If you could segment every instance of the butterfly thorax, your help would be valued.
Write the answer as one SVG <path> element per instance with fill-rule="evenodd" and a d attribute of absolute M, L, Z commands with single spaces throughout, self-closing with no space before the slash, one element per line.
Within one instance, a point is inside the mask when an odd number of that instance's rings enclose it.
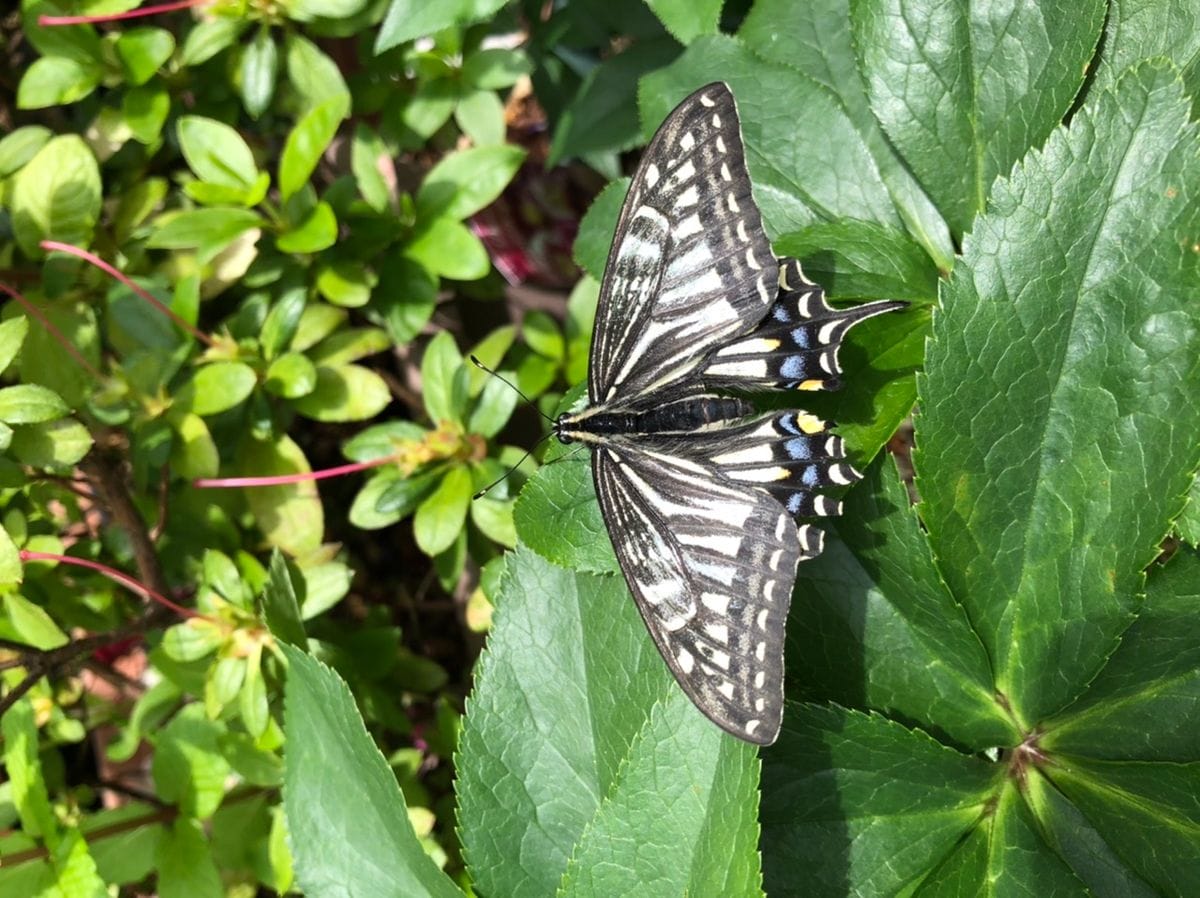
<path fill-rule="evenodd" d="M 746 417 L 754 412 L 754 407 L 746 400 L 726 397 L 698 396 L 666 403 L 645 411 L 610 410 L 602 406 L 592 406 L 577 414 L 563 414 L 556 420 L 555 435 L 564 443 L 578 442 L 591 443 L 604 442 L 605 438 L 614 435 L 686 433 L 702 431 L 714 425 Z"/>

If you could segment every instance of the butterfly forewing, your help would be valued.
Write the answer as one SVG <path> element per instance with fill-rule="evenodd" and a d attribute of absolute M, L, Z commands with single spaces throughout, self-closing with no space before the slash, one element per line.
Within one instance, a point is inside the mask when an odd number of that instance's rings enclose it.
<path fill-rule="evenodd" d="M 589 368 L 589 392 L 592 402 L 636 408 L 653 404 L 655 391 L 688 377 L 712 347 L 759 322 L 777 293 L 778 268 L 751 194 L 734 100 L 725 84 L 712 84 L 689 96 L 666 120 L 644 154 L 619 219 L 598 304 L 597 321 Z"/>

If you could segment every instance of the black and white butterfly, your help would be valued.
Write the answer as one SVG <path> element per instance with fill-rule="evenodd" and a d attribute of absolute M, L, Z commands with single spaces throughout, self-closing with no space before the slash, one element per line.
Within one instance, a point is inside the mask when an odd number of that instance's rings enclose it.
<path fill-rule="evenodd" d="M 821 552 L 823 533 L 795 518 L 838 514 L 841 503 L 816 491 L 860 478 L 844 460 L 843 442 L 820 419 L 799 410 L 758 414 L 750 402 L 721 393 L 769 388 L 832 389 L 839 385 L 838 348 L 851 325 L 904 304 L 882 301 L 840 311 L 827 305 L 822 289 L 805 278 L 797 261 L 775 258 L 750 191 L 735 100 L 726 85 L 714 82 L 690 95 L 667 117 L 642 157 L 623 207 L 606 264 L 590 358 L 587 409 L 558 417 L 554 431 L 561 441 L 591 446 L 596 493 L 621 569 L 658 649 L 689 698 L 716 724 L 741 739 L 765 745 L 775 741 L 782 717 L 785 625 L 798 563 Z"/>

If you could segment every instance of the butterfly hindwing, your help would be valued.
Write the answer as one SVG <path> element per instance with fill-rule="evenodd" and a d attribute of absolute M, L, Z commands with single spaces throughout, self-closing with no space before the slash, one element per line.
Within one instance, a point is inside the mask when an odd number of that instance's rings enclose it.
<path fill-rule="evenodd" d="M 668 117 L 641 159 L 619 219 L 598 303 L 597 321 L 605 323 L 594 334 L 589 371 L 589 392 L 592 402 L 634 408 L 651 400 L 655 390 L 684 379 L 699 366 L 708 350 L 729 337 L 747 331 L 760 321 L 777 293 L 778 267 L 752 197 L 744 160 L 737 110 L 731 93 L 724 84 L 712 84 L 692 94 Z"/>
<path fill-rule="evenodd" d="M 705 384 L 711 388 L 833 390 L 840 386 L 841 367 L 838 356 L 843 338 L 851 327 L 868 318 L 903 307 L 903 302 L 881 301 L 840 309 L 829 306 L 822 288 L 805 277 L 796 259 L 781 259 L 779 263 L 779 292 L 768 312 L 753 330 L 715 350 L 707 361 L 702 377 Z"/>
<path fill-rule="evenodd" d="M 768 745 L 777 736 L 783 707 L 783 639 L 797 563 L 820 552 L 820 532 L 811 527 L 798 527 L 779 502 L 762 490 L 722 480 L 713 466 L 638 443 L 616 440 L 596 450 L 593 470 L 598 498 L 623 572 L 650 633 L 679 684 L 703 713 L 724 729 L 749 741 Z"/>

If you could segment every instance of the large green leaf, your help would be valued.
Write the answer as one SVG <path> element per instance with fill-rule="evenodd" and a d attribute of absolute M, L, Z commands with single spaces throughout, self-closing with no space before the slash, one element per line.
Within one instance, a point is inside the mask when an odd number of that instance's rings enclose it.
<path fill-rule="evenodd" d="M 697 39 L 674 63 L 643 78 L 639 93 L 644 129 L 648 135 L 687 94 L 713 80 L 716 71 L 731 88 L 737 100 L 749 173 L 767 232 L 773 238 L 822 220 L 853 218 L 899 227 L 903 224 L 864 141 L 832 91 L 799 71 L 760 59 L 747 45 L 725 36 L 708 36 Z"/>
<path fill-rule="evenodd" d="M 883 710 L 902 719 L 927 720 L 962 743 L 978 748 L 1014 744 L 1020 736 L 995 699 L 988 659 L 961 606 L 955 602 L 942 581 L 906 493 L 890 461 L 883 459 L 869 468 L 865 479 L 848 493 L 843 516 L 825 526 L 839 536 L 827 539 L 824 554 L 801 565 L 788 634 L 787 655 L 789 680 L 797 697 L 830 700 L 855 707 Z"/>
<path fill-rule="evenodd" d="M 698 713 L 675 683 L 653 645 L 620 579 L 575 574 L 549 564 L 521 546 L 507 557 L 490 643 L 478 666 L 458 756 L 459 825 L 466 856 L 480 893 L 510 896 L 573 895 L 608 896 L 643 890 L 651 881 L 664 894 L 758 895 L 757 826 L 754 813 L 757 766 L 754 748 L 725 735 Z"/>
<path fill-rule="evenodd" d="M 761 818 L 763 862 L 767 891 L 772 896 L 846 895 L 895 895 L 953 852 L 984 815 L 1003 768 L 942 746 L 926 734 L 874 715 L 808 705 L 789 705 L 778 743 L 764 756 Z"/>
<path fill-rule="evenodd" d="M 35 258 L 41 256 L 40 241 L 49 239 L 84 247 L 90 244 L 93 230 L 99 217 L 102 197 L 99 169 L 96 159 L 88 145 L 77 135 L 59 135 L 48 141 L 16 175 L 13 183 L 10 207 L 13 234 L 25 255 Z"/>
<path fill-rule="evenodd" d="M 737 34 L 763 58 L 779 64 L 793 66 L 825 87 L 836 96 L 866 145 L 883 181 L 910 233 L 944 272 L 953 266 L 954 250 L 945 220 L 918 184 L 889 141 L 870 109 L 853 44 L 850 23 L 850 0 L 811 0 L 801 3 L 790 0 L 759 0 L 753 6 Z"/>
<path fill-rule="evenodd" d="M 931 0 L 851 0 L 851 18 L 871 106 L 897 148 L 958 234 L 969 229 L 974 216 L 983 210 L 986 195 L 996 175 L 1006 175 L 1017 160 L 1046 137 L 1065 114 L 1081 85 L 1103 24 L 1106 4 L 1101 0 L 1019 0 L 1010 4 L 963 3 L 949 4 Z"/>
<path fill-rule="evenodd" d="M 426 854 L 414 831 L 395 775 L 366 730 L 349 689 L 334 671 L 295 647 L 283 645 L 288 664 L 284 716 L 287 737 L 283 797 L 297 880 L 307 894 L 370 898 L 393 895 L 415 898 L 452 898 L 463 894 Z"/>
<path fill-rule="evenodd" d="M 917 467 L 930 538 L 947 582 L 974 622 L 996 666 L 997 686 L 1026 726 L 1066 705 L 1096 673 L 1131 619 L 1143 573 L 1182 506 L 1200 457 L 1200 396 L 1193 386 L 1200 351 L 1200 310 L 1193 301 L 1200 260 L 1190 246 L 1200 224 L 1200 169 L 1196 128 L 1187 122 L 1189 104 L 1172 69 L 1143 65 L 1083 107 L 1071 123 L 996 186 L 989 212 L 978 219 L 935 315 L 917 422 Z"/>

